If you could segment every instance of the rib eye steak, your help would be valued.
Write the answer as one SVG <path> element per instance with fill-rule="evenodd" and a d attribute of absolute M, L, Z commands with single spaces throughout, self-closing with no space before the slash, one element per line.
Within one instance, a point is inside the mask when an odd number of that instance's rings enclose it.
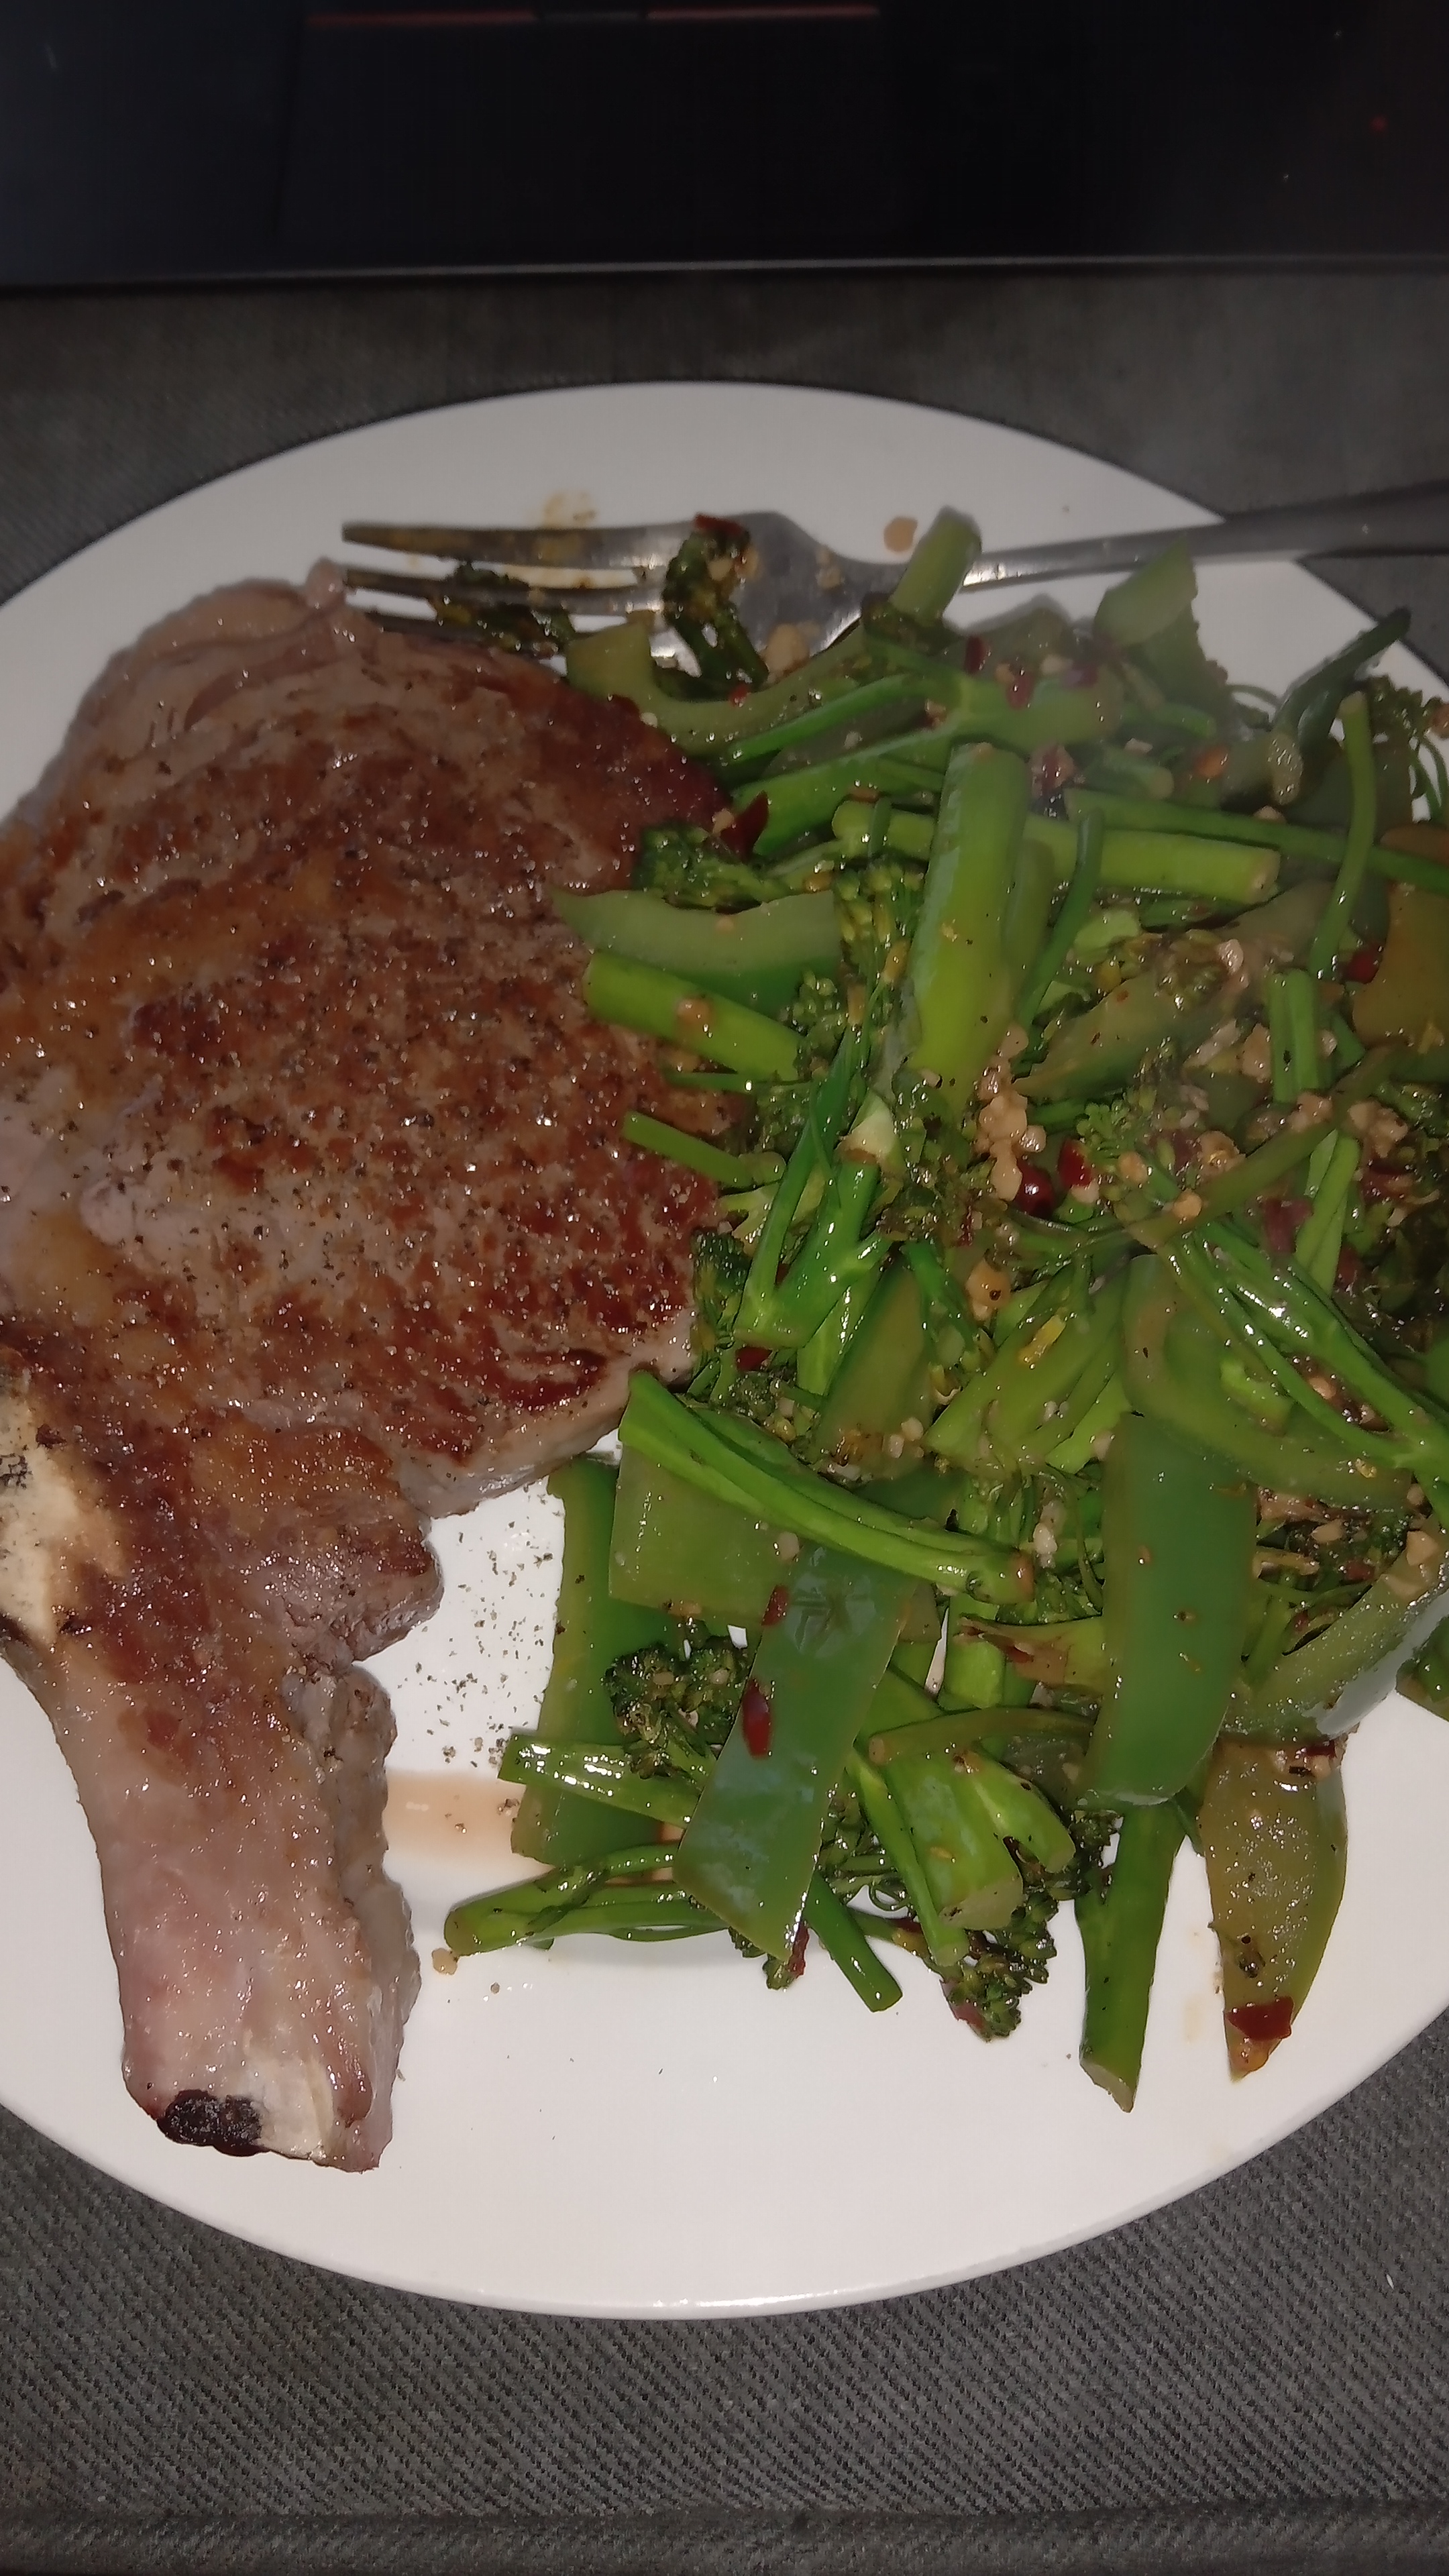
<path fill-rule="evenodd" d="M 321 566 L 303 591 L 261 583 L 216 593 L 152 630 L 103 673 L 45 778 L 0 833 L 0 1589 L 6 1652 L 51 1715 L 98 1846 L 132 2094 L 172 2138 L 366 2167 L 385 2146 L 401 2031 L 418 1982 L 403 1898 L 383 1871 L 383 1760 L 393 1728 L 384 1693 L 355 1664 L 434 1606 L 439 1584 L 424 1525 L 587 1445 L 619 1415 L 632 1365 L 674 1372 L 687 1354 L 688 1238 L 711 1204 L 705 1183 L 619 1144 L 626 1109 L 665 1104 L 644 1043 L 591 1021 L 578 991 L 583 954 L 551 909 L 550 890 L 622 884 L 644 823 L 710 817 L 718 791 L 626 706 L 595 704 L 518 658 L 380 632 Z"/>

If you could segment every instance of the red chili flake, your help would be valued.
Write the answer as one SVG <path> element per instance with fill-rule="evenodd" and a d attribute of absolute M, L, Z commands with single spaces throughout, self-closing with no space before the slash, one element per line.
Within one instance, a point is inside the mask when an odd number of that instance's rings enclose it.
<path fill-rule="evenodd" d="M 802 1916 L 793 1939 L 787 1963 L 787 1976 L 791 1982 L 798 1980 L 804 1973 L 809 1935 L 808 1926 Z"/>
<path fill-rule="evenodd" d="M 967 636 L 965 647 L 964 667 L 968 674 L 977 675 L 983 670 L 989 657 L 989 646 L 986 638 L 977 634 Z"/>
<path fill-rule="evenodd" d="M 1037 674 L 1019 660 L 1000 665 L 998 677 L 1003 694 L 1009 706 L 1020 709 L 1030 703 L 1036 688 Z"/>
<path fill-rule="evenodd" d="M 748 683 L 742 682 L 735 685 L 728 693 L 728 702 L 735 706 L 744 705 L 753 693 Z"/>
<path fill-rule="evenodd" d="M 1179 1176 L 1187 1169 L 1194 1159 L 1196 1141 L 1192 1135 L 1182 1130 L 1173 1132 L 1171 1140 L 1174 1172 Z"/>
<path fill-rule="evenodd" d="M 1260 2043 L 1280 2041 L 1290 2036 L 1295 2006 L 1291 1997 L 1284 1995 L 1262 2003 L 1252 2003 L 1230 2008 L 1226 2014 L 1226 2021 L 1250 2041 Z"/>
<path fill-rule="evenodd" d="M 1382 946 L 1378 944 L 1366 944 L 1359 947 L 1347 960 L 1341 970 L 1346 979 L 1366 985 L 1373 980 L 1378 970 L 1382 955 Z"/>
<path fill-rule="evenodd" d="M 1050 1174 L 1039 1164 L 1028 1162 L 1020 1166 L 1020 1183 L 1013 1204 L 1025 1213 L 1036 1215 L 1048 1215 L 1055 1205 L 1057 1193 Z"/>
<path fill-rule="evenodd" d="M 705 514 L 696 514 L 692 525 L 696 532 L 725 539 L 745 540 L 748 533 L 744 526 L 732 519 L 716 517 Z"/>
<path fill-rule="evenodd" d="M 780 1623 L 786 1615 L 790 1602 L 790 1591 L 785 1585 L 777 1585 L 771 1592 L 762 1620 L 762 1627 L 768 1628 Z"/>
<path fill-rule="evenodd" d="M 747 1750 L 754 1758 L 763 1759 L 770 1754 L 773 1728 L 773 1714 L 770 1699 L 758 1683 L 752 1680 L 746 1686 L 741 1703 L 741 1723 Z"/>
<path fill-rule="evenodd" d="M 767 793 L 760 793 L 717 835 L 723 842 L 743 857 L 749 857 L 769 817 L 769 799 Z"/>
<path fill-rule="evenodd" d="M 1413 1176 L 1409 1173 L 1397 1171 L 1385 1166 L 1370 1165 L 1361 1176 L 1360 1187 L 1366 1200 L 1393 1200 L 1411 1196 L 1414 1188 Z"/>
<path fill-rule="evenodd" d="M 1354 1559 L 1346 1562 L 1342 1568 L 1343 1580 L 1353 1583 L 1366 1583 L 1373 1580 L 1374 1570 L 1371 1562 L 1361 1559 Z"/>
<path fill-rule="evenodd" d="M 1076 764 L 1068 750 L 1062 745 L 1045 745 L 1032 754 L 1030 765 L 1032 795 L 1042 799 L 1056 794 L 1076 773 Z"/>
<path fill-rule="evenodd" d="M 1306 1759 L 1338 1759 L 1342 1749 L 1341 1740 L 1320 1736 L 1306 1741 L 1295 1750 Z"/>
<path fill-rule="evenodd" d="M 752 1372 L 764 1366 L 770 1357 L 769 1349 L 765 1346 L 742 1346 L 736 1353 L 737 1370 L 744 1372 Z"/>
<path fill-rule="evenodd" d="M 1070 1137 L 1063 1142 L 1058 1155 L 1058 1177 L 1066 1188 L 1086 1187 L 1096 1177 L 1095 1169 L 1080 1142 Z"/>
<path fill-rule="evenodd" d="M 1305 1199 L 1265 1198 L 1260 1204 L 1260 1209 L 1265 1246 L 1276 1259 L 1287 1259 L 1292 1253 L 1298 1230 L 1311 1212 L 1312 1203 Z"/>
<path fill-rule="evenodd" d="M 1339 1251 L 1334 1277 L 1334 1289 L 1340 1293 L 1354 1288 L 1361 1277 L 1364 1265 L 1361 1257 L 1351 1245 L 1344 1244 Z"/>

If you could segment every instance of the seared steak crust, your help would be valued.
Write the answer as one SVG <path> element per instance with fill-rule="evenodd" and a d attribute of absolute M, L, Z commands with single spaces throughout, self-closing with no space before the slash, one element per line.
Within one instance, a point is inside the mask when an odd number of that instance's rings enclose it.
<path fill-rule="evenodd" d="M 626 707 L 594 704 L 517 660 L 384 634 L 346 607 L 324 569 L 303 594 L 266 584 L 213 595 L 146 636 L 91 691 L 60 757 L 0 837 L 0 1368 L 0 1600 L 14 1660 L 50 1711 L 96 1836 L 125 2012 L 127 2083 L 173 2137 L 368 2164 L 386 2142 L 395 2055 L 416 1979 L 402 1900 L 382 1871 L 382 1759 L 392 1728 L 383 1694 L 351 1665 L 434 1605 L 438 1580 L 419 1515 L 462 1506 L 585 1445 L 619 1413 L 631 1364 L 676 1369 L 687 1352 L 688 1237 L 710 1206 L 704 1184 L 618 1143 L 625 1109 L 667 1105 L 642 1044 L 590 1021 L 578 993 L 582 955 L 551 909 L 551 889 L 624 883 L 641 825 L 671 816 L 708 820 L 716 791 Z"/>

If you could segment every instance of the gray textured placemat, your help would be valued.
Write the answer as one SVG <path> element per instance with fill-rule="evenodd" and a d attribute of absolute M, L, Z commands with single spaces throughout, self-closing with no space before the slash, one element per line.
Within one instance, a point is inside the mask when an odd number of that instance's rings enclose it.
<path fill-rule="evenodd" d="M 1441 2024 L 1344 2105 L 1237 2176 L 1104 2242 L 974 2286 L 827 2316 L 715 2326 L 582 2324 L 470 2311 L 359 2287 L 232 2243 L 113 2186 L 0 2114 L 0 2564 L 18 2567 L 544 2571 L 966 2571 L 1449 2567 L 1448 2026 Z M 1449 280 L 1435 276 L 972 279 L 936 277 L 685 279 L 274 291 L 0 302 L 0 593 L 144 506 L 293 441 L 397 410 L 527 386 L 619 377 L 744 375 L 848 386 L 969 409 L 1094 448 L 1221 507 L 1442 471 L 1449 352 Z M 1439 566 L 1367 564 L 1341 581 L 1368 608 L 1410 600 L 1422 649 L 1449 665 L 1449 573 Z M 870 2125 L 872 2171 L 911 2144 L 886 2107 Z"/>

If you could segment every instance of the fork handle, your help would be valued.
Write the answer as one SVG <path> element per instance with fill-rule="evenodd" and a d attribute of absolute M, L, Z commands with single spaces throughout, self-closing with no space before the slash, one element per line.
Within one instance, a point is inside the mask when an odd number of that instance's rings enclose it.
<path fill-rule="evenodd" d="M 1322 556 L 1449 553 L 1449 481 L 1435 481 L 1409 487 L 1246 512 L 1211 523 L 983 553 L 969 570 L 962 588 L 970 590 L 1026 580 L 1127 571 L 1141 565 L 1180 538 L 1197 561 L 1229 561 L 1268 557 L 1293 560 Z"/>

